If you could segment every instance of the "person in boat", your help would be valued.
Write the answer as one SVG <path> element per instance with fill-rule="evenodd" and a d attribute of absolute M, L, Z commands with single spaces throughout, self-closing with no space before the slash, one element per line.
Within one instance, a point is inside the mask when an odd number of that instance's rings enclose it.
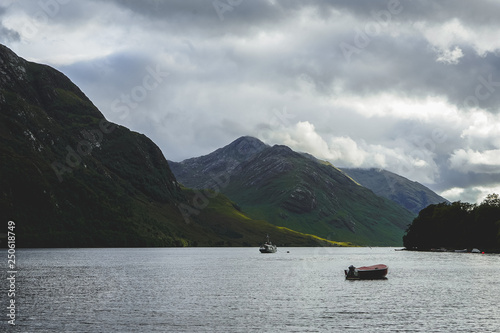
<path fill-rule="evenodd" d="M 347 268 L 349 269 L 348 272 L 347 276 L 349 277 L 353 277 L 356 276 L 355 271 L 355 267 L 352 265 L 351 265 Z"/>

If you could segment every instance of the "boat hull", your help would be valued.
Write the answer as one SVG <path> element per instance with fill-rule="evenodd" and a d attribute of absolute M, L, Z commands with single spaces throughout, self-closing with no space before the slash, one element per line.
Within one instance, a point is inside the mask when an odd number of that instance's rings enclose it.
<path fill-rule="evenodd" d="M 351 280 L 366 280 L 385 279 L 388 272 L 388 266 L 382 264 L 378 264 L 380 265 L 366 266 L 355 268 L 353 272 L 345 270 L 346 279 Z"/>
<path fill-rule="evenodd" d="M 259 251 L 262 253 L 273 253 L 277 252 L 277 248 L 273 246 L 273 247 L 260 248 Z"/>

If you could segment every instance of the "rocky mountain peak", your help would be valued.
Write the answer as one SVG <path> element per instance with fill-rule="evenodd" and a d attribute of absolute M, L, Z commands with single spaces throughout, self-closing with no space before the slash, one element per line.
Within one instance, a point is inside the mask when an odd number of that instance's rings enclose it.
<path fill-rule="evenodd" d="M 222 157 L 228 157 L 240 162 L 248 159 L 255 154 L 261 151 L 270 146 L 268 146 L 258 139 L 250 136 L 244 136 L 235 140 L 228 145 L 215 151 L 216 154 L 219 159 Z"/>
<path fill-rule="evenodd" d="M 288 146 L 282 145 L 275 145 L 272 147 L 272 151 L 275 153 L 283 154 L 287 154 L 294 153 L 294 151 L 290 148 Z"/>
<path fill-rule="evenodd" d="M 208 155 L 187 159 L 181 162 L 175 162 L 169 161 L 170 167 L 174 173 L 180 175 L 181 182 L 187 187 L 198 188 L 211 188 L 213 185 L 213 178 L 223 175 L 228 176 L 243 163 L 269 147 L 258 139 L 250 136 L 244 136 L 235 140 L 229 144 L 216 150 Z"/>

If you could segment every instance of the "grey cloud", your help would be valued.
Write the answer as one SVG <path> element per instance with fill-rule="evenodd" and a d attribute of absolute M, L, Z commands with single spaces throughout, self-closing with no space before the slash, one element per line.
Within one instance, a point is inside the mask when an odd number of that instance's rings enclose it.
<path fill-rule="evenodd" d="M 277 73 L 282 77 L 274 78 L 284 82 L 304 73 L 313 79 L 316 87 L 324 94 L 330 94 L 329 87 L 336 78 L 340 77 L 344 80 L 346 89 L 358 94 L 376 93 L 391 90 L 403 93 L 423 95 L 445 95 L 456 105 L 462 106 L 465 100 L 468 106 L 475 103 L 480 107 L 493 111 L 500 100 L 500 95 L 495 91 L 486 98 L 476 99 L 475 92 L 481 77 L 487 79 L 490 74 L 495 82 L 500 80 L 500 58 L 492 55 L 480 59 L 467 45 L 460 45 L 466 56 L 455 66 L 437 63 L 435 53 L 430 50 L 427 42 L 420 37 L 402 35 L 395 37 L 388 36 L 383 30 L 378 36 L 370 38 L 370 43 L 352 56 L 354 62 L 348 65 L 338 44 L 344 42 L 353 44 L 355 36 L 354 26 L 333 33 L 327 40 L 305 34 L 297 36 L 299 43 L 292 54 L 278 48 L 261 58 L 239 53 L 237 49 L 219 49 L 219 54 L 212 51 L 199 55 L 189 54 L 189 58 L 200 64 L 212 66 L 216 56 L 226 58 L 229 64 L 235 62 L 248 80 L 269 80 L 268 73 Z M 196 50 L 197 42 L 208 38 L 215 43 L 219 42 L 227 35 L 235 34 L 245 36 L 254 34 L 267 28 L 279 30 L 278 26 L 306 5 L 302 2 L 279 3 L 275 7 L 264 1 L 243 1 L 226 15 L 238 17 L 238 20 L 219 22 L 211 1 L 179 1 L 159 2 L 116 1 L 118 5 L 134 13 L 157 21 L 158 26 L 168 27 L 167 34 L 184 34 L 191 51 Z M 337 8 L 353 15 L 369 14 L 374 10 L 387 6 L 385 2 L 369 1 L 314 2 L 318 13 L 328 13 L 327 7 Z M 452 8 L 452 12 L 457 13 L 470 11 L 490 14 L 495 10 L 485 5 L 473 5 L 463 1 L 453 6 L 434 5 L 442 9 L 438 13 L 446 12 Z M 402 2 L 402 6 L 415 17 L 424 12 L 433 17 L 433 11 L 425 11 L 413 2 Z M 72 10 L 76 13 L 89 13 L 83 10 Z M 187 55 L 186 50 L 177 50 L 182 54 Z M 363 22 L 358 22 L 359 27 L 363 28 Z M 314 58 L 314 68 L 310 65 Z"/>
<path fill-rule="evenodd" d="M 238 26 L 243 26 L 248 28 L 252 26 L 260 26 L 273 23 L 278 24 L 295 12 L 311 7 L 321 19 L 330 19 L 332 12 L 340 11 L 345 15 L 352 15 L 361 20 L 373 20 L 373 13 L 385 10 L 391 7 L 402 11 L 392 18 L 399 21 L 425 21 L 435 23 L 441 23 L 458 17 L 467 24 L 488 26 L 499 25 L 498 18 L 500 14 L 500 5 L 495 1 L 446 0 L 437 2 L 430 0 L 392 0 L 384 1 L 362 0 L 358 1 L 340 0 L 334 1 L 328 0 L 309 2 L 298 0 L 280 0 L 272 2 L 263 0 L 242 0 L 233 2 L 219 1 L 219 3 L 227 4 L 234 9 L 227 11 L 225 16 L 229 19 L 233 17 L 238 19 Z M 115 0 L 114 2 L 118 5 L 145 16 L 160 19 L 190 17 L 202 24 L 204 19 L 218 19 L 213 5 L 214 1 L 197 0 L 193 1 L 184 1 L 180 0 L 170 1 L 149 0 L 140 2 L 131 0 Z"/>
<path fill-rule="evenodd" d="M 432 0 L 393 0 L 381 1 L 365 0 L 355 1 L 343 0 L 333 1 L 326 0 L 313 2 L 324 11 L 329 8 L 343 11 L 358 18 L 361 22 L 366 21 L 373 20 L 373 12 L 377 12 L 387 10 L 390 5 L 402 11 L 396 15 L 393 15 L 391 19 L 401 22 L 410 23 L 421 21 L 439 24 L 457 18 L 464 22 L 473 26 L 486 26 L 488 27 L 500 25 L 498 18 L 500 14 L 500 4 L 494 0 L 479 1 L 459 0 L 445 0 L 436 2 Z"/>
<path fill-rule="evenodd" d="M 447 172 L 441 172 L 441 181 L 437 184 L 431 185 L 437 190 L 442 191 L 454 187 L 465 188 L 469 188 L 482 186 L 487 187 L 496 185 L 500 185 L 500 173 L 495 174 L 485 173 L 481 173 L 469 172 L 464 175 L 464 173 L 459 171 L 454 170 L 450 170 L 447 168 L 442 170 Z"/>
<path fill-rule="evenodd" d="M 5 43 L 16 42 L 20 41 L 20 34 L 16 31 L 7 28 L 0 23 L 0 42 Z"/>
<path fill-rule="evenodd" d="M 431 0 L 414 1 L 410 0 L 401 1 L 404 8 L 402 17 L 415 20 L 423 20 L 437 23 L 441 23 L 454 18 L 458 18 L 468 24 L 475 26 L 485 26 L 500 25 L 498 18 L 500 14 L 500 4 L 496 1 L 492 0 L 482 1 L 454 0 L 447 0 L 438 2 Z"/>
<path fill-rule="evenodd" d="M 12 4 L 13 3 L 6 3 L 6 7 L 0 7 L 0 42 L 4 43 L 19 42 L 20 40 L 20 35 L 18 32 L 8 28 L 4 26 L 2 21 L 5 14 L 8 9 Z"/>

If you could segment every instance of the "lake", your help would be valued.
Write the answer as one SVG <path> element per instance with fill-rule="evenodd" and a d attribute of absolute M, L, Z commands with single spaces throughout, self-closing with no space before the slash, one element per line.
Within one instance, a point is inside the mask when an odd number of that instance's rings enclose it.
<path fill-rule="evenodd" d="M 276 254 L 260 254 L 257 248 L 125 248 L 121 249 L 23 249 L 16 252 L 17 273 L 16 280 L 16 326 L 7 324 L 8 286 L 5 267 L 2 272 L 1 307 L 4 311 L 0 331 L 21 332 L 276 332 L 500 332 L 500 256 L 491 254 L 449 253 L 433 253 L 396 251 L 392 248 L 280 248 Z M 389 266 L 388 280 L 346 281 L 343 272 L 350 264 L 359 266 L 383 263 Z"/>

